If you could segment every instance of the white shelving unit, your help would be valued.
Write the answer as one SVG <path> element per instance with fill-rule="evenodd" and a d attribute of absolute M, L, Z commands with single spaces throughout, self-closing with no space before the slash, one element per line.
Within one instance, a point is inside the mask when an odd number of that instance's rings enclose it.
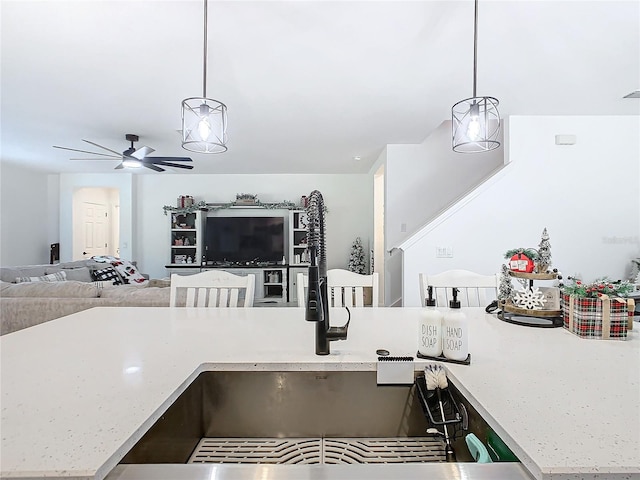
<path fill-rule="evenodd" d="M 289 254 L 289 266 L 305 266 L 309 264 L 309 256 L 307 242 L 307 235 L 306 210 L 292 210 L 290 216 Z"/>
<path fill-rule="evenodd" d="M 170 213 L 170 220 L 171 224 L 170 233 L 170 255 L 169 262 L 166 266 L 169 270 L 173 267 L 185 268 L 192 264 L 194 268 L 199 269 L 201 264 L 203 236 L 203 216 L 201 211 L 191 212 L 187 212 L 175 211 Z"/>
<path fill-rule="evenodd" d="M 273 268 L 269 267 L 262 270 L 262 298 L 257 300 L 275 301 L 279 303 L 283 303 L 287 301 L 287 294 L 288 284 L 286 267 L 280 268 Z"/>

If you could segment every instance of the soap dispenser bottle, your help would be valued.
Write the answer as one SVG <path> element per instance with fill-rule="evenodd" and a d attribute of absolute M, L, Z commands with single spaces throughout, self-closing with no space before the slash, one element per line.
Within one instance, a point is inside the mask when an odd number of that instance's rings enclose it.
<path fill-rule="evenodd" d="M 450 308 L 444 316 L 443 321 L 443 330 L 442 334 L 443 342 L 442 346 L 444 356 L 448 359 L 458 361 L 463 361 L 467 359 L 469 353 L 468 342 L 469 338 L 468 333 L 468 328 L 466 316 L 460 308 L 460 303 L 457 298 L 458 288 L 453 288 L 452 292 L 453 298 L 449 303 Z"/>
<path fill-rule="evenodd" d="M 426 300 L 426 306 L 420 313 L 420 317 L 418 329 L 418 351 L 421 355 L 431 357 L 437 357 L 442 355 L 442 328 L 443 314 L 435 308 L 436 302 L 433 296 L 433 287 L 428 286 L 428 297 Z"/>

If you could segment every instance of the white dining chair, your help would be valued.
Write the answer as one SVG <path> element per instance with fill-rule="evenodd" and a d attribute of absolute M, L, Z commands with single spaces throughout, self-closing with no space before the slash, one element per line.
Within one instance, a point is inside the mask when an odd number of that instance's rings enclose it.
<path fill-rule="evenodd" d="M 484 275 L 465 270 L 450 270 L 433 275 L 428 275 L 424 273 L 419 273 L 421 303 L 424 307 L 428 292 L 428 286 L 433 287 L 433 296 L 436 300 L 437 305 L 443 307 L 449 307 L 449 301 L 453 299 L 452 292 L 454 287 L 458 289 L 457 299 L 461 302 L 461 306 L 486 307 L 489 303 L 497 298 L 499 283 L 499 274 L 488 275 Z"/>
<path fill-rule="evenodd" d="M 328 283 L 328 293 L 331 300 L 331 306 L 338 307 L 346 306 L 351 307 L 365 307 L 365 287 L 370 287 L 372 292 L 371 297 L 371 307 L 377 308 L 379 306 L 378 302 L 379 290 L 379 280 L 377 271 L 370 275 L 364 275 L 341 269 L 331 269 L 327 271 Z"/>
<path fill-rule="evenodd" d="M 234 308 L 239 307 L 239 299 L 243 299 L 240 307 L 246 308 L 253 307 L 255 292 L 255 274 L 249 274 L 244 276 L 236 275 L 220 270 L 209 270 L 193 275 L 184 275 L 172 274 L 170 288 L 170 307 L 184 306 L 189 307 Z"/>

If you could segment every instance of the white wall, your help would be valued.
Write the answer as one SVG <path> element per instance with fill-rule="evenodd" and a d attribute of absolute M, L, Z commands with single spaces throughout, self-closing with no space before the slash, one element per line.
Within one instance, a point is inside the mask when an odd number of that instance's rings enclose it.
<path fill-rule="evenodd" d="M 50 241 L 55 233 L 49 229 L 48 218 L 51 213 L 48 193 L 49 175 L 45 173 L 23 168 L 13 163 L 2 162 L 0 168 L 0 265 L 9 266 L 32 264 L 49 264 Z"/>
<path fill-rule="evenodd" d="M 511 163 L 506 171 L 472 201 L 453 213 L 438 225 L 426 228 L 427 234 L 415 236 L 404 250 L 403 296 L 405 306 L 420 306 L 418 279 L 419 272 L 438 272 L 454 268 L 463 268 L 486 274 L 498 272 L 504 260 L 503 253 L 512 248 L 523 247 L 537 248 L 543 228 L 547 227 L 552 247 L 553 265 L 565 275 L 580 275 L 587 281 L 606 275 L 613 279 L 626 278 L 631 259 L 640 256 L 640 116 L 524 117 L 516 116 L 509 119 L 509 155 Z M 570 146 L 557 146 L 554 139 L 557 134 L 577 134 L 577 144 Z M 436 245 L 453 247 L 454 258 L 435 258 Z"/>
<path fill-rule="evenodd" d="M 170 221 L 161 208 L 165 205 L 175 206 L 178 195 L 191 195 L 198 201 L 227 203 L 235 200 L 237 194 L 243 193 L 256 194 L 259 200 L 266 203 L 288 201 L 299 203 L 301 195 L 307 195 L 316 188 L 322 193 L 329 212 L 326 217 L 327 227 L 327 240 L 328 268 L 346 268 L 352 243 L 358 235 L 366 245 L 373 230 L 373 182 L 368 174 L 340 175 L 214 175 L 192 175 L 165 174 L 161 175 L 137 175 L 136 207 L 135 216 L 137 220 L 136 230 L 137 254 L 136 259 L 141 270 L 154 278 L 167 277 L 167 272 L 164 266 L 168 263 L 170 254 Z"/>
<path fill-rule="evenodd" d="M 504 163 L 503 146 L 492 151 L 479 154 L 462 154 L 453 152 L 451 146 L 451 121 L 445 121 L 425 139 L 421 145 L 388 145 L 385 169 L 386 194 L 385 203 L 385 239 L 388 251 L 392 249 L 425 225 L 439 212 L 470 190 Z"/>

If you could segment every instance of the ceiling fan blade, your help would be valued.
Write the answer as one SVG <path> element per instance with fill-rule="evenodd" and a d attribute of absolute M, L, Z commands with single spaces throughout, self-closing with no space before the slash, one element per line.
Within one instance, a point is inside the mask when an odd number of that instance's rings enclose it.
<path fill-rule="evenodd" d="M 161 162 L 154 162 L 153 165 L 160 165 L 170 167 L 186 169 L 194 169 L 193 165 L 187 165 L 169 162 L 159 161 Z"/>
<path fill-rule="evenodd" d="M 119 159 L 122 157 L 120 153 L 117 156 L 105 154 L 103 153 L 93 152 L 82 150 L 65 147 L 57 146 L 54 145 L 53 148 L 55 148 L 72 151 L 84 153 L 112 158 L 116 158 Z"/>
<path fill-rule="evenodd" d="M 158 172 L 162 172 L 166 170 L 162 168 L 150 163 L 143 162 L 143 166 L 151 169 Z"/>
<path fill-rule="evenodd" d="M 121 159 L 111 158 L 71 158 L 68 160 L 77 161 L 110 161 L 119 160 Z"/>
<path fill-rule="evenodd" d="M 103 146 L 93 142 L 86 140 L 83 139 L 82 141 L 93 145 L 100 148 L 118 155 L 118 157 L 122 157 L 122 154 L 119 152 L 115 151 Z"/>
<path fill-rule="evenodd" d="M 114 169 L 123 169 L 125 168 L 122 162 L 121 163 L 117 165 Z"/>
<path fill-rule="evenodd" d="M 147 157 L 143 160 L 148 161 L 152 161 L 150 162 L 155 163 L 158 161 L 185 162 L 190 162 L 194 161 L 191 158 L 187 157 Z"/>
<path fill-rule="evenodd" d="M 131 153 L 130 155 L 139 160 L 140 160 L 144 159 L 147 155 L 155 151 L 153 148 L 147 146 L 143 146 Z"/>

